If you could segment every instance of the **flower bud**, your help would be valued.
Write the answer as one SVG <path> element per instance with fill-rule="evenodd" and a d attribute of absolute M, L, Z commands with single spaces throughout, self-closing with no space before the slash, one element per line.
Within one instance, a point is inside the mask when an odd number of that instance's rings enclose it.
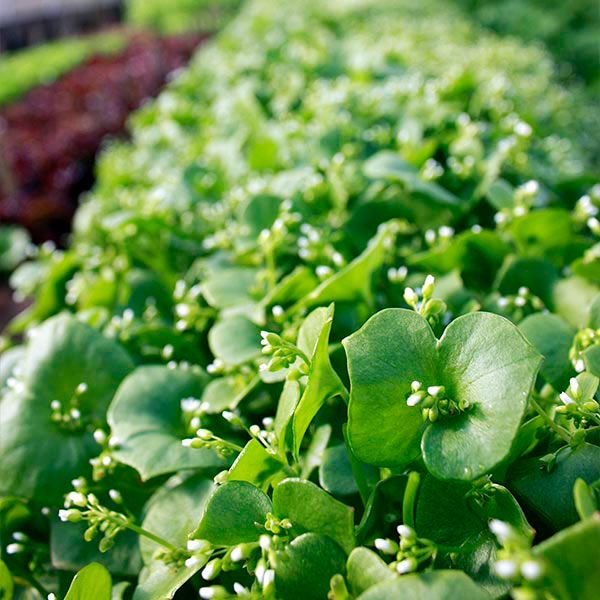
<path fill-rule="evenodd" d="M 396 566 L 397 573 L 401 575 L 415 571 L 418 567 L 418 563 L 416 559 L 411 557 L 405 559 L 398 562 Z"/>
<path fill-rule="evenodd" d="M 424 300 L 430 299 L 434 292 L 435 282 L 435 278 L 431 275 L 427 275 L 422 288 L 422 295 Z"/>
<path fill-rule="evenodd" d="M 203 579 L 208 580 L 214 579 L 221 572 L 223 560 L 219 558 L 217 558 L 212 560 L 206 565 L 202 571 L 201 575 Z"/>

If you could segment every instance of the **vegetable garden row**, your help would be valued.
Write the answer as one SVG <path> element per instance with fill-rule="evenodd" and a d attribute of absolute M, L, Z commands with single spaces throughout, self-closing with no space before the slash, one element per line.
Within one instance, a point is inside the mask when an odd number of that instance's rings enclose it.
<path fill-rule="evenodd" d="M 19 296 L 34 300 L 6 331 L 0 371 L 0 591 L 7 598 L 123 599 L 251 598 L 273 600 L 517 599 L 594 600 L 600 587 L 600 192 L 589 147 L 591 115 L 578 94 L 560 87 L 545 51 L 480 31 L 460 11 L 439 0 L 321 1 L 249 0 L 237 16 L 154 101 L 134 114 L 131 142 L 116 142 L 100 157 L 97 185 L 77 212 L 71 246 L 63 252 L 46 245 L 10 279 Z"/>

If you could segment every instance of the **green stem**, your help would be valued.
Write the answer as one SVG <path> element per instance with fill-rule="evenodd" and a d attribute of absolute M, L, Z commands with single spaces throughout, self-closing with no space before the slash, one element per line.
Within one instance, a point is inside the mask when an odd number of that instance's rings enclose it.
<path fill-rule="evenodd" d="M 140 527 L 129 521 L 128 521 L 123 525 L 127 528 L 133 531 L 139 535 L 147 538 L 153 541 L 162 546 L 168 550 L 172 552 L 180 550 L 174 545 L 159 536 Z"/>
<path fill-rule="evenodd" d="M 538 413 L 546 422 L 551 429 L 565 441 L 569 444 L 571 441 L 571 436 L 568 431 L 559 425 L 552 419 L 538 402 L 531 396 L 530 401 L 532 405 Z"/>
<path fill-rule="evenodd" d="M 420 474 L 413 470 L 409 475 L 403 499 L 402 513 L 403 515 L 403 523 L 414 529 L 415 525 L 415 518 L 414 514 L 417 495 L 420 483 Z"/>

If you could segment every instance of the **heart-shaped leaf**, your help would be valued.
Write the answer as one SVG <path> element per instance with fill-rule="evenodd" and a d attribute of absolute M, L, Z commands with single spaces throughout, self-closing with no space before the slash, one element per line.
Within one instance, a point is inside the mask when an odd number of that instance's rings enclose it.
<path fill-rule="evenodd" d="M 0 438 L 2 446 L 2 459 L 0 463 L 0 493 L 36 498 L 46 504 L 62 504 L 63 495 L 71 488 L 70 481 L 89 470 L 88 460 L 100 451 L 92 436 L 94 428 L 104 423 L 106 409 L 121 381 L 133 367 L 131 360 L 120 346 L 71 316 L 59 314 L 38 328 L 35 336 L 28 345 L 21 362 L 18 382 L 0 399 Z M 60 420 L 52 420 L 62 415 Z"/>
<path fill-rule="evenodd" d="M 299 479 L 286 479 L 277 485 L 273 494 L 273 512 L 280 518 L 289 518 L 293 526 L 292 532 L 298 536 L 298 533 L 311 532 L 329 536 L 348 554 L 355 546 L 354 531 L 354 513 L 353 509 L 335 499 L 311 482 Z"/>
<path fill-rule="evenodd" d="M 264 530 L 263 525 L 266 519 L 267 513 L 271 511 L 271 501 L 262 491 L 247 482 L 239 481 L 233 481 L 224 484 L 216 489 L 208 501 L 206 505 L 198 526 L 192 537 L 198 539 L 206 540 L 216 545 L 232 546 L 240 543 L 256 541 Z"/>
<path fill-rule="evenodd" d="M 144 480 L 163 474 L 185 469 L 217 468 L 225 464 L 213 450 L 183 447 L 181 442 L 187 435 L 180 401 L 189 397 L 200 398 L 207 381 L 206 375 L 197 368 L 187 369 L 153 365 L 140 367 L 124 380 L 109 408 L 108 419 L 113 435 L 120 443 L 115 455 L 118 460 L 135 468 Z"/>
<path fill-rule="evenodd" d="M 380 466 L 405 465 L 422 454 L 428 469 L 436 476 L 445 479 L 471 480 L 488 472 L 508 454 L 525 410 L 528 396 L 533 386 L 541 358 L 513 324 L 500 316 L 487 313 L 472 313 L 454 320 L 438 342 L 427 321 L 415 312 L 402 309 L 387 309 L 376 314 L 357 332 L 343 341 L 347 353 L 351 384 L 348 431 L 351 448 L 360 460 Z M 424 426 L 419 406 L 407 406 L 413 381 L 419 381 L 423 390 L 442 385 L 449 400 L 469 407 L 464 412 L 447 416 Z"/>

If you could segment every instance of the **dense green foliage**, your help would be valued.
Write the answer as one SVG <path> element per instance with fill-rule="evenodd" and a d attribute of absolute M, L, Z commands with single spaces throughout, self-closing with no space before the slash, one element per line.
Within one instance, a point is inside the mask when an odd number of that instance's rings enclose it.
<path fill-rule="evenodd" d="M 71 248 L 63 252 L 47 247 L 13 274 L 12 283 L 34 303 L 10 325 L 0 376 L 0 475 L 2 558 L 17 583 L 34 581 L 62 597 L 66 593 L 65 572 L 88 566 L 73 582 L 68 598 L 76 598 L 92 575 L 97 588 L 84 588 L 86 600 L 129 597 L 138 600 L 213 598 L 372 600 L 523 598 L 593 600 L 600 585 L 599 448 L 600 306 L 600 195 L 580 133 L 577 100 L 554 81 L 552 63 L 541 50 L 480 32 L 443 3 L 340 1 L 334 3 L 254 0 L 169 88 L 133 118 L 133 142 L 114 145 L 100 160 L 98 184 L 78 212 Z M 0 585 L 8 589 L 12 578 L 0 563 Z"/>
<path fill-rule="evenodd" d="M 529 42 L 540 42 L 551 51 L 559 65 L 563 76 L 567 77 L 574 75 L 583 79 L 587 84 L 597 87 L 600 77 L 598 50 L 598 41 L 600 34 L 600 14 L 597 3 L 592 0 L 572 0 L 568 2 L 547 2 L 543 0 L 511 0 L 500 3 L 494 0 L 457 0 L 458 4 L 464 7 L 471 18 L 501 34 L 515 35 Z"/>
<path fill-rule="evenodd" d="M 80 63 L 88 57 L 95 53 L 109 53 L 116 52 L 124 46 L 128 37 L 122 32 L 112 31 L 89 36 L 73 38 L 51 42 L 30 48 L 3 55 L 0 59 L 0 106 L 12 102 L 36 85 L 44 84 L 50 82 Z"/>

